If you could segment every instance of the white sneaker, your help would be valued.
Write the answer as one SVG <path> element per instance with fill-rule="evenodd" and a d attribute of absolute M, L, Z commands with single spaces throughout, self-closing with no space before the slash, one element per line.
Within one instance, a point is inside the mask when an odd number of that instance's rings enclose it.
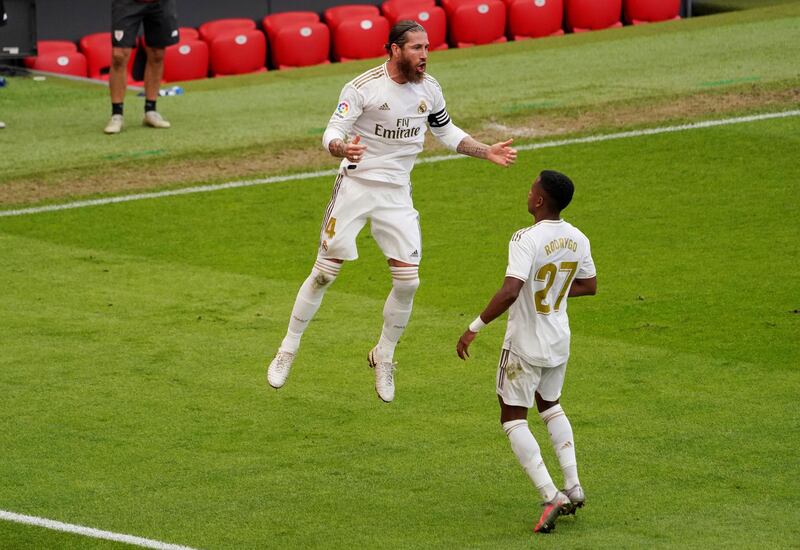
<path fill-rule="evenodd" d="M 0 129 L 4 129 L 6 126 L 6 124 L 4 122 L 0 121 Z"/>
<path fill-rule="evenodd" d="M 271 362 L 268 369 L 267 377 L 269 385 L 276 389 L 280 388 L 285 384 L 291 369 L 295 354 L 279 350 L 274 358 Z"/>
<path fill-rule="evenodd" d="M 387 361 L 381 361 L 377 355 L 377 346 L 368 353 L 368 360 L 370 367 L 375 369 L 375 389 L 381 400 L 388 403 L 393 401 L 395 392 L 394 381 L 393 374 L 397 364 Z"/>
<path fill-rule="evenodd" d="M 171 127 L 171 124 L 162 117 L 161 114 L 156 111 L 147 111 L 144 116 L 143 123 L 146 127 L 147 126 L 154 128 L 163 129 L 167 129 Z"/>
<path fill-rule="evenodd" d="M 571 503 L 571 508 L 569 512 L 571 514 L 575 514 L 576 509 L 584 507 L 585 501 L 585 495 L 583 490 L 580 484 L 576 484 L 571 488 L 563 491 L 569 499 Z"/>
<path fill-rule="evenodd" d="M 122 131 L 124 123 L 123 115 L 118 115 L 114 114 L 116 115 L 112 115 L 104 130 L 105 134 L 118 134 Z"/>

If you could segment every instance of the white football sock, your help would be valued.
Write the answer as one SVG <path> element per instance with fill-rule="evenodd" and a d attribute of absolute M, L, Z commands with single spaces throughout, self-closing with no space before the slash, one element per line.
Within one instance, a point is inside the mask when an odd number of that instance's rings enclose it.
<path fill-rule="evenodd" d="M 397 344 L 406 327 L 411 315 L 414 296 L 419 285 L 418 266 L 408 267 L 398 267 L 390 266 L 393 287 L 385 303 L 383 311 L 384 323 L 377 350 L 379 360 L 391 362 Z"/>
<path fill-rule="evenodd" d="M 579 482 L 573 432 L 569 421 L 560 405 L 556 405 L 540 413 L 540 417 L 547 427 L 550 437 L 552 443 L 560 464 L 564 477 L 565 488 L 569 489 L 578 484 Z"/>
<path fill-rule="evenodd" d="M 542 459 L 540 448 L 529 428 L 527 420 L 522 419 L 505 422 L 502 425 L 510 441 L 512 449 L 524 469 L 541 495 L 544 501 L 549 502 L 557 495 L 557 490 Z"/>
<path fill-rule="evenodd" d="M 342 264 L 325 259 L 317 258 L 311 273 L 302 285 L 297 295 L 290 319 L 287 333 L 280 346 L 280 351 L 296 353 L 299 348 L 301 338 L 309 323 L 319 308 L 326 290 L 336 278 Z"/>

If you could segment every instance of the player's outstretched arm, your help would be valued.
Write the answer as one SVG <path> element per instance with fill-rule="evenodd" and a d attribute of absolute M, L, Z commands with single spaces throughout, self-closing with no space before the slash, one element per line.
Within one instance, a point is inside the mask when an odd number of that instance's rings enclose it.
<path fill-rule="evenodd" d="M 517 150 L 511 147 L 513 139 L 491 145 L 487 145 L 479 142 L 470 136 L 466 136 L 459 144 L 456 149 L 458 153 L 477 158 L 485 159 L 500 166 L 508 167 L 516 161 L 517 155 Z"/>
<path fill-rule="evenodd" d="M 508 310 L 517 299 L 525 281 L 516 278 L 507 276 L 504 281 L 503 285 L 492 298 L 487 306 L 477 319 L 471 324 L 458 341 L 456 349 L 458 355 L 462 360 L 466 360 L 469 356 L 468 350 L 469 346 L 476 337 L 478 330 L 498 317 Z"/>
<path fill-rule="evenodd" d="M 357 163 L 361 161 L 368 146 L 360 143 L 361 137 L 357 135 L 352 141 L 346 143 L 341 139 L 337 138 L 332 140 L 329 144 L 328 149 L 332 156 L 339 158 L 347 158 L 350 162 Z"/>

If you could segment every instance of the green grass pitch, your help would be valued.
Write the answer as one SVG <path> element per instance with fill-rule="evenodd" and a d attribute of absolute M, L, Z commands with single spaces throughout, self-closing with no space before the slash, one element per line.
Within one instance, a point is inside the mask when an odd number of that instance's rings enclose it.
<path fill-rule="evenodd" d="M 295 293 L 313 264 L 320 221 L 330 196 L 332 177 L 0 219 L 0 509 L 198 548 L 796 548 L 800 537 L 798 390 L 800 386 L 800 225 L 798 221 L 800 116 L 676 133 L 524 152 L 508 171 L 471 159 L 419 165 L 413 173 L 415 204 L 422 214 L 424 257 L 413 317 L 398 349 L 397 398 L 390 406 L 378 401 L 365 357 L 380 333 L 382 304 L 390 287 L 389 269 L 366 229 L 359 240 L 361 259 L 345 265 L 309 329 L 287 386 L 278 392 L 266 387 L 265 367 L 284 334 Z M 796 108 L 799 2 L 671 23 L 433 54 L 430 71 L 443 83 L 454 120 L 473 132 L 487 121 L 514 126 L 540 113 L 565 115 L 626 104 L 642 108 L 720 90 L 784 91 L 781 109 Z M 159 103 L 176 124 L 167 134 L 131 127 L 111 141 L 101 134 L 108 99 L 101 87 L 14 79 L 0 93 L 0 117 L 10 125 L 0 133 L 0 186 L 21 181 L 56 185 L 61 171 L 90 179 L 96 166 L 158 170 L 170 161 L 214 159 L 231 165 L 284 147 L 316 147 L 340 86 L 372 61 L 187 84 L 187 95 Z M 562 403 L 574 427 L 580 472 L 589 502 L 576 518 L 563 518 L 552 536 L 533 536 L 539 498 L 513 456 L 498 420 L 493 376 L 506 320 L 499 320 L 480 333 L 467 364 L 455 358 L 456 340 L 502 282 L 509 236 L 531 222 L 524 203 L 531 180 L 544 167 L 572 175 L 578 190 L 564 217 L 588 233 L 598 269 L 599 295 L 569 301 L 574 344 Z M 0 521 L 0 548 L 121 548 L 119 544 Z M 530 422 L 555 480 L 562 479 L 545 431 L 534 414 Z M 777 110 L 767 103 L 740 108 L 746 113 Z M 163 188 L 197 183 L 178 175 Z"/>
<path fill-rule="evenodd" d="M 800 144 L 797 118 L 524 153 L 516 167 L 504 171 L 470 159 L 420 166 L 415 171 L 415 202 L 422 214 L 425 255 L 413 319 L 399 349 L 398 399 L 388 406 L 377 400 L 364 356 L 379 332 L 381 305 L 389 286 L 387 267 L 367 233 L 360 240 L 362 259 L 346 266 L 309 330 L 290 381 L 279 393 L 265 387 L 265 360 L 279 343 L 296 289 L 312 263 L 319 220 L 330 189 L 331 178 L 0 220 L 3 353 L 0 359 L 1 423 L 0 502 L 5 509 L 198 547 L 364 546 L 470 548 L 688 546 L 788 547 L 798 540 L 797 456 L 798 316 L 796 185 L 800 171 L 789 159 Z M 504 323 L 496 322 L 479 337 L 468 365 L 455 359 L 455 340 L 502 280 L 508 237 L 529 222 L 524 201 L 531 176 L 544 167 L 558 167 L 575 178 L 579 190 L 565 217 L 589 234 L 599 271 L 600 295 L 571 301 L 573 352 L 563 403 L 574 425 L 582 477 L 590 502 L 576 519 L 563 519 L 552 537 L 532 537 L 537 497 L 518 465 L 497 422 L 493 376 Z M 58 546 L 103 547 L 108 544 L 0 522 L 0 538 L 14 547 Z M 532 422 L 550 465 L 556 464 L 542 427 Z"/>

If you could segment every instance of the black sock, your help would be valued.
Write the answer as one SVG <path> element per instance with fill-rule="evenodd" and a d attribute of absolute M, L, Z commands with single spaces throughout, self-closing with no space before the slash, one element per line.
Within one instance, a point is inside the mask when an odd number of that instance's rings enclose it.
<path fill-rule="evenodd" d="M 123 108 L 124 104 L 122 103 L 112 103 L 112 115 L 123 115 Z"/>
<path fill-rule="evenodd" d="M 146 100 L 145 103 L 145 112 L 154 111 L 156 110 L 156 100 Z"/>

